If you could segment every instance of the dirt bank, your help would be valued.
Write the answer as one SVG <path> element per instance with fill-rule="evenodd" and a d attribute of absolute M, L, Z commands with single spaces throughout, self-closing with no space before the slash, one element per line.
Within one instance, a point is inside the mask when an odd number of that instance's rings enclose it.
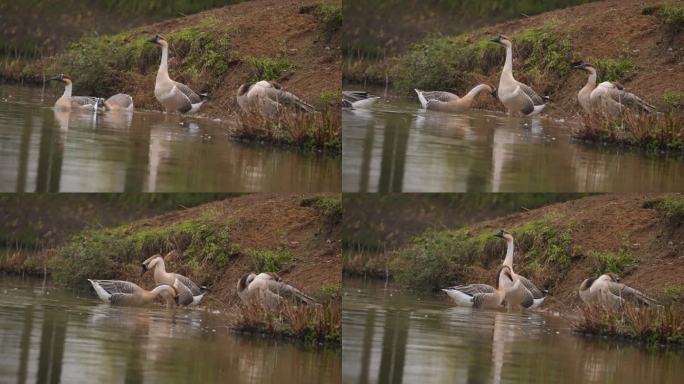
<path fill-rule="evenodd" d="M 214 202 L 137 221 L 117 227 L 84 231 L 53 251 L 48 251 L 48 265 L 56 281 L 69 286 L 88 289 L 86 278 L 122 279 L 132 281 L 149 288 L 154 286 L 152 274 L 140 277 L 140 263 L 155 253 L 166 255 L 175 250 L 166 260 L 167 270 L 183 274 L 211 289 L 204 302 L 207 307 L 224 309 L 237 303 L 236 283 L 244 273 L 257 269 L 271 270 L 279 273 L 284 280 L 313 296 L 320 296 L 322 288 L 329 291 L 338 289 L 341 279 L 341 248 L 339 221 L 339 195 L 254 194 Z"/>
<path fill-rule="evenodd" d="M 622 276 L 623 282 L 659 299 L 681 300 L 684 292 L 684 230 L 682 224 L 684 195 L 601 195 L 552 205 L 487 221 L 458 230 L 431 231 L 414 239 L 411 245 L 397 252 L 391 265 L 399 283 L 419 289 L 435 288 L 429 284 L 443 285 L 486 282 L 493 284 L 505 252 L 505 243 L 491 235 L 501 228 L 509 229 L 516 238 L 515 269 L 520 273 L 530 278 L 539 286 L 546 287 L 552 293 L 543 307 L 547 310 L 556 310 L 567 314 L 577 312 L 581 303 L 577 293 L 579 285 L 585 278 L 611 270 Z"/>
<path fill-rule="evenodd" d="M 628 90 L 656 105 L 662 105 L 665 101 L 680 105 L 684 88 L 684 35 L 681 31 L 670 34 L 666 33 L 663 18 L 659 13 L 661 5 L 674 3 L 669 1 L 609 0 L 580 5 L 482 28 L 464 35 L 426 40 L 405 54 L 382 63 L 344 63 L 344 80 L 354 82 L 384 83 L 384 76 L 387 72 L 396 89 L 408 96 L 414 87 L 456 91 L 460 95 L 479 81 L 497 85 L 504 58 L 504 50 L 496 45 L 487 46 L 486 39 L 501 33 L 514 37 L 514 70 L 518 79 L 531 85 L 541 94 L 549 95 L 554 101 L 545 111 L 547 116 L 564 118 L 577 115 L 581 110 L 576 98 L 577 91 L 586 83 L 587 74 L 569 69 L 570 62 L 580 60 L 600 61 L 604 72 L 601 76 L 621 81 Z M 503 111 L 501 104 L 482 96 L 477 107 Z M 682 2 L 673 2 L 681 7 Z"/>
<path fill-rule="evenodd" d="M 340 11 L 339 0 L 302 1 L 288 0 L 256 0 L 205 11 L 189 16 L 172 19 L 109 36 L 83 38 L 55 56 L 36 62 L 4 62 L 0 66 L 0 78 L 11 81 L 39 82 L 44 74 L 67 72 L 74 78 L 74 93 L 105 97 L 118 92 L 132 94 L 137 108 L 161 110 L 161 106 L 153 96 L 154 82 L 161 54 L 159 48 L 144 41 L 157 33 L 164 35 L 170 43 L 169 70 L 171 77 L 198 91 L 209 92 L 210 98 L 203 107 L 200 116 L 233 120 L 238 107 L 234 98 L 239 85 L 257 77 L 279 81 L 283 87 L 318 107 L 337 102 L 340 86 L 341 41 L 337 15 Z"/>

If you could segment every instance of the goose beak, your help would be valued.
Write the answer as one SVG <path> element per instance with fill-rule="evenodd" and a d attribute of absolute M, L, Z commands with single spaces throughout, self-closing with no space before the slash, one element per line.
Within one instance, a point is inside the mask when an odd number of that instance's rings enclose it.
<path fill-rule="evenodd" d="M 56 75 L 58 76 L 49 77 L 51 78 L 46 79 L 46 81 L 51 81 L 55 80 L 62 81 L 61 75 Z"/>
<path fill-rule="evenodd" d="M 586 63 L 580 63 L 582 64 L 575 65 L 571 68 L 576 69 L 580 69 L 582 70 L 586 68 Z"/>
<path fill-rule="evenodd" d="M 141 277 L 143 276 L 148 269 L 146 265 L 143 262 L 142 266 Z"/>
<path fill-rule="evenodd" d="M 156 35 L 152 37 L 147 40 L 149 42 L 156 44 L 158 43 L 158 36 Z"/>
<path fill-rule="evenodd" d="M 490 41 L 497 43 L 501 43 L 501 37 L 500 35 L 496 37 L 491 39 Z"/>
<path fill-rule="evenodd" d="M 503 240 L 504 236 L 504 232 L 505 231 L 501 230 L 498 233 L 494 234 L 495 237 L 502 238 Z"/>

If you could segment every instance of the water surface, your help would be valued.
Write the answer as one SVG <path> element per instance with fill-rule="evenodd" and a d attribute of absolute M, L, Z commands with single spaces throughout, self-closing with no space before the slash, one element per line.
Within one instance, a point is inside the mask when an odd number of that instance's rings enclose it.
<path fill-rule="evenodd" d="M 339 191 L 340 187 L 340 159 L 265 145 L 243 143 L 230 140 L 226 127 L 209 120 L 155 112 L 115 113 L 111 112 L 92 113 L 55 111 L 52 106 L 58 95 L 53 91 L 42 96 L 41 89 L 0 85 L 0 192 L 154 192 Z"/>
<path fill-rule="evenodd" d="M 308 349 L 288 341 L 278 341 L 260 337 L 250 337 L 229 332 L 220 316 L 198 310 L 168 309 L 160 305 L 145 307 L 118 307 L 100 302 L 86 291 L 81 298 L 70 292 L 52 288 L 42 289 L 41 281 L 27 281 L 0 276 L 0 383 L 60 383 L 260 383 L 338 383 L 340 379 L 340 351 Z"/>
<path fill-rule="evenodd" d="M 571 135 L 575 123 L 560 122 L 541 117 L 523 118 L 510 117 L 498 112 L 474 111 L 464 114 L 453 114 L 422 110 L 417 100 L 393 100 L 389 103 L 381 99 L 369 110 L 360 109 L 343 112 L 343 192 L 595 192 L 684 191 L 684 162 L 681 158 L 649 157 L 633 150 L 584 144 L 572 140 Z"/>
<path fill-rule="evenodd" d="M 482 310 L 453 306 L 445 296 L 432 295 L 420 296 L 392 289 L 386 289 L 382 283 L 345 279 L 343 303 L 343 383 L 598 383 L 640 384 L 645 383 L 680 383 L 684 373 L 684 353 L 680 351 L 649 351 L 633 345 L 583 337 L 573 334 L 568 323 L 558 318 L 531 312 L 513 312 Z"/>

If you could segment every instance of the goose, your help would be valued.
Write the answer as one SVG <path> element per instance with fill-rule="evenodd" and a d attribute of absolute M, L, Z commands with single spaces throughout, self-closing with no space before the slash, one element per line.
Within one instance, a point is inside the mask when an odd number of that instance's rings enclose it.
<path fill-rule="evenodd" d="M 131 96 L 123 93 L 119 93 L 112 96 L 104 101 L 105 109 L 112 111 L 132 111 L 134 108 L 133 100 Z"/>
<path fill-rule="evenodd" d="M 471 284 L 441 289 L 459 306 L 488 309 L 498 309 L 503 307 L 505 298 L 507 294 L 505 287 L 500 284 L 505 280 L 509 280 L 506 283 L 510 286 L 514 286 L 512 277 L 508 268 L 504 266 L 499 270 L 498 277 L 495 288 L 487 284 Z"/>
<path fill-rule="evenodd" d="M 619 310 L 626 302 L 638 306 L 651 306 L 658 305 L 657 301 L 649 297 L 637 290 L 619 282 L 620 280 L 618 276 L 612 273 L 608 273 L 602 275 L 597 278 L 592 277 L 586 279 L 580 284 L 579 291 L 579 295 L 583 302 L 588 305 L 604 305 L 613 310 Z"/>
<path fill-rule="evenodd" d="M 367 92 L 363 91 L 342 91 L 342 107 L 348 109 L 361 108 L 365 108 L 369 106 L 381 97 L 371 95 Z"/>
<path fill-rule="evenodd" d="M 497 92 L 499 99 L 507 109 L 509 114 L 515 113 L 519 113 L 524 116 L 530 116 L 538 114 L 543 110 L 550 99 L 547 96 L 541 97 L 529 86 L 518 81 L 513 77 L 512 64 L 512 41 L 506 36 L 501 34 L 491 40 L 506 47 L 506 57 Z"/>
<path fill-rule="evenodd" d="M 461 113 L 469 110 L 476 96 L 481 92 L 486 91 L 496 98 L 496 91 L 490 86 L 486 84 L 479 84 L 472 89 L 464 96 L 462 98 L 452 93 L 441 91 L 422 91 L 417 89 L 413 89 L 417 94 L 422 107 L 427 110 L 432 110 L 448 112 Z"/>
<path fill-rule="evenodd" d="M 238 89 L 236 98 L 239 106 L 244 112 L 259 112 L 262 116 L 271 118 L 276 117 L 280 110 L 287 109 L 307 113 L 314 112 L 314 107 L 308 104 L 293 94 L 282 89 L 280 85 L 274 82 L 261 80 L 255 83 L 244 83 Z"/>
<path fill-rule="evenodd" d="M 180 274 L 166 272 L 164 260 L 162 256 L 157 254 L 150 257 L 143 262 L 141 276 L 149 270 L 154 270 L 154 279 L 156 284 L 163 284 L 173 286 L 177 281 L 189 289 L 192 295 L 192 302 L 183 305 L 197 305 L 202 299 L 207 289 L 205 286 L 199 286 L 190 279 Z"/>
<path fill-rule="evenodd" d="M 545 295 L 549 291 L 543 291 L 538 288 L 528 279 L 514 272 L 513 267 L 514 243 L 514 238 L 510 233 L 503 229 L 501 229 L 495 236 L 505 240 L 507 243 L 507 249 L 504 261 L 502 265 L 509 268 L 511 273 L 513 282 L 516 283 L 520 280 L 520 284 L 516 289 L 525 290 L 529 291 L 533 299 L 533 304 L 524 308 L 532 309 L 537 307 L 542 304 L 545 299 Z M 515 298 L 523 297 L 525 294 L 518 294 Z M 521 304 L 517 302 L 513 304 Z M 502 283 L 506 283 L 504 280 Z"/>
<path fill-rule="evenodd" d="M 237 290 L 239 298 L 245 303 L 252 303 L 256 300 L 262 305 L 271 309 L 276 308 L 285 300 L 308 305 L 315 305 L 319 304 L 315 300 L 289 284 L 284 283 L 278 275 L 273 273 L 258 273 L 250 272 L 242 276 L 237 283 Z"/>
<path fill-rule="evenodd" d="M 54 80 L 59 81 L 65 84 L 65 89 L 63 94 L 55 103 L 54 108 L 61 110 L 79 110 L 96 111 L 101 101 L 100 98 L 88 96 L 72 96 L 72 88 L 73 84 L 71 78 L 67 75 L 62 74 L 48 78 L 47 81 L 50 81 Z"/>
<path fill-rule="evenodd" d="M 597 72 L 595 67 L 588 63 L 580 63 L 573 66 L 574 69 L 584 70 L 589 73 L 588 81 L 578 94 L 578 100 L 585 112 L 590 113 L 596 109 L 612 116 L 619 116 L 625 108 L 632 108 L 649 113 L 655 112 L 655 107 L 645 102 L 637 96 L 624 90 L 622 86 L 616 83 L 608 81 L 603 82 L 597 85 Z"/>
<path fill-rule="evenodd" d="M 148 291 L 131 282 L 119 280 L 94 280 L 88 279 L 100 299 L 106 302 L 117 305 L 142 305 L 151 303 L 158 298 L 162 298 L 168 306 L 173 302 L 178 303 L 178 297 L 175 290 L 171 286 L 163 284 L 156 287 L 152 290 Z"/>
<path fill-rule="evenodd" d="M 147 40 L 162 47 L 162 52 L 161 61 L 156 79 L 154 92 L 156 99 L 160 102 L 167 112 L 196 113 L 206 100 L 206 94 L 199 94 L 190 89 L 187 85 L 171 80 L 168 73 L 168 43 L 161 35 L 157 34 Z"/>

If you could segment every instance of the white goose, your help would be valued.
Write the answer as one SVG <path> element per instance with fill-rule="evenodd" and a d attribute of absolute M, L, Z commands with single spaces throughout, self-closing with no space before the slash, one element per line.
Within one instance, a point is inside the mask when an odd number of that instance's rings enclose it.
<path fill-rule="evenodd" d="M 367 92 L 363 91 L 342 91 L 342 107 L 346 109 L 363 108 L 367 108 L 377 100 L 381 97 L 371 95 Z"/>
<path fill-rule="evenodd" d="M 441 289 L 459 306 L 489 309 L 498 309 L 504 307 L 504 301 L 507 295 L 506 289 L 501 283 L 507 280 L 506 285 L 510 287 L 514 285 L 510 271 L 507 267 L 502 267 L 499 272 L 495 287 L 485 284 L 472 284 Z"/>
<path fill-rule="evenodd" d="M 164 260 L 161 255 L 157 254 L 150 257 L 143 262 L 141 276 L 148 270 L 154 270 L 154 279 L 156 284 L 163 284 L 171 286 L 175 284 L 182 284 L 189 290 L 192 296 L 192 301 L 182 305 L 197 305 L 202 299 L 206 292 L 207 288 L 203 286 L 199 286 L 190 279 L 180 274 L 166 272 Z"/>
<path fill-rule="evenodd" d="M 283 282 L 277 274 L 273 273 L 255 273 L 251 272 L 242 276 L 237 285 L 237 290 L 239 298 L 245 303 L 258 303 L 263 306 L 270 309 L 275 309 L 284 301 L 289 301 L 309 305 L 318 305 L 316 301 L 296 288 Z"/>
<path fill-rule="evenodd" d="M 134 107 L 133 100 L 131 96 L 123 93 L 118 94 L 114 95 L 104 101 L 105 109 L 112 111 L 133 111 Z"/>
<path fill-rule="evenodd" d="M 486 84 L 480 84 L 476 86 L 460 99 L 458 96 L 452 93 L 441 91 L 423 91 L 416 89 L 414 90 L 417 94 L 422 107 L 427 110 L 432 110 L 448 112 L 461 113 L 469 110 L 476 96 L 481 92 L 486 91 L 496 98 L 496 92 L 492 87 Z"/>
<path fill-rule="evenodd" d="M 119 280 L 94 280 L 88 279 L 100 299 L 106 302 L 117 305 L 142 305 L 149 304 L 158 298 L 162 298 L 167 305 L 174 303 L 178 304 L 178 297 L 175 290 L 170 285 L 159 285 L 150 292 L 131 282 Z"/>
<path fill-rule="evenodd" d="M 530 280 L 514 272 L 513 267 L 514 245 L 514 239 L 512 235 L 502 228 L 495 236 L 503 239 L 507 242 L 507 249 L 503 265 L 504 267 L 508 267 L 512 276 L 512 280 L 516 285 L 509 288 L 507 279 L 503 279 L 500 283 L 511 292 L 507 293 L 506 302 L 513 307 L 518 306 L 528 309 L 532 309 L 537 307 L 542 304 L 545 299 L 545 292 L 536 287 Z M 528 293 L 532 299 L 531 303 L 527 302 Z M 512 294 L 509 299 L 509 293 L 513 293 Z"/>
<path fill-rule="evenodd" d="M 65 74 L 61 74 L 47 79 L 48 82 L 54 80 L 59 81 L 65 84 L 65 89 L 63 94 L 55 103 L 54 108 L 61 110 L 73 110 L 96 111 L 101 101 L 100 98 L 88 96 L 72 96 L 72 88 L 73 84 L 71 78 Z"/>
<path fill-rule="evenodd" d="M 612 273 L 606 273 L 597 278 L 590 278 L 586 279 L 580 284 L 579 291 L 579 295 L 583 302 L 588 305 L 602 305 L 614 310 L 619 310 L 626 303 L 639 306 L 651 306 L 658 305 L 657 301 L 649 297 L 637 290 L 619 282 L 619 277 Z"/>
<path fill-rule="evenodd" d="M 184 84 L 171 80 L 168 73 L 168 42 L 160 35 L 158 34 L 148 40 L 148 41 L 162 47 L 162 55 L 160 64 L 156 79 L 154 92 L 156 99 L 160 102 L 167 112 L 196 113 L 205 101 L 206 95 L 197 93 Z"/>
<path fill-rule="evenodd" d="M 618 116 L 627 108 L 631 108 L 648 113 L 655 112 L 655 107 L 645 102 L 637 96 L 624 90 L 622 86 L 616 83 L 608 81 L 603 82 L 597 85 L 597 73 L 596 69 L 593 65 L 586 63 L 581 63 L 573 66 L 573 68 L 583 70 L 590 73 L 586 84 L 578 93 L 578 100 L 580 104 L 587 113 L 595 111 L 600 111 L 608 114 L 614 117 Z"/>
<path fill-rule="evenodd" d="M 238 90 L 236 98 L 239 106 L 244 112 L 257 112 L 265 117 L 272 118 L 277 117 L 278 113 L 283 110 L 290 110 L 304 112 L 314 112 L 314 107 L 308 104 L 293 94 L 282 89 L 280 85 L 274 82 L 266 81 L 262 80 L 255 83 L 246 83 L 241 85 Z"/>
<path fill-rule="evenodd" d="M 518 113 L 524 116 L 530 116 L 538 114 L 545 108 L 546 104 L 550 100 L 547 96 L 541 97 L 529 86 L 518 81 L 513 77 L 512 64 L 512 43 L 508 37 L 504 35 L 500 35 L 490 41 L 506 46 L 506 57 L 497 92 L 499 99 L 507 109 L 509 114 Z"/>

